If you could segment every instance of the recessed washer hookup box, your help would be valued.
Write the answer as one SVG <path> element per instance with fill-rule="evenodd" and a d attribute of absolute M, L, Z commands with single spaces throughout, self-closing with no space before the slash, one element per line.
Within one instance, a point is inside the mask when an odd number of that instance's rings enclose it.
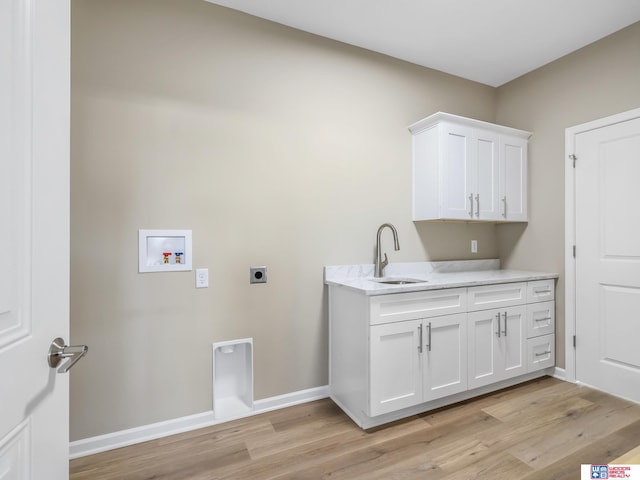
<path fill-rule="evenodd" d="M 139 273 L 156 272 L 185 271 L 192 271 L 192 230 L 151 230 L 139 229 Z"/>

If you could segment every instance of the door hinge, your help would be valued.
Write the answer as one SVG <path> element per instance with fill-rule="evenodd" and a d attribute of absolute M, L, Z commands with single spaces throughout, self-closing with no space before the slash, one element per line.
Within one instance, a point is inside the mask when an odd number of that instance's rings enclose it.
<path fill-rule="evenodd" d="M 576 335 L 573 335 L 573 346 L 575 349 L 576 345 Z"/>
<path fill-rule="evenodd" d="M 573 162 L 573 168 L 575 168 L 576 164 L 577 156 L 574 154 L 570 154 L 569 157 Z"/>
<path fill-rule="evenodd" d="M 572 252 L 573 250 L 573 258 L 576 258 L 576 245 L 573 245 Z"/>

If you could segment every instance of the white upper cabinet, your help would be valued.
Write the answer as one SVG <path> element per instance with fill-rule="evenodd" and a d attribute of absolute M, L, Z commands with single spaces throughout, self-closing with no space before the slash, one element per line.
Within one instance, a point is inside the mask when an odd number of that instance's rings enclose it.
<path fill-rule="evenodd" d="M 530 133 L 524 131 L 439 112 L 408 127 L 413 135 L 413 220 L 455 220 L 504 222 L 515 221 L 520 222 L 527 221 L 527 144 Z"/>
<path fill-rule="evenodd" d="M 527 213 L 527 139 L 503 135 L 500 140 L 500 164 L 499 168 L 500 176 L 499 190 L 500 208 L 500 220 L 518 222 L 516 221 L 524 222 L 528 220 Z"/>

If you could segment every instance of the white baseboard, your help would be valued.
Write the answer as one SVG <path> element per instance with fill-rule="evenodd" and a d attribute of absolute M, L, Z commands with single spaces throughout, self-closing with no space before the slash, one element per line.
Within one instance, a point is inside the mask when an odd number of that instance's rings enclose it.
<path fill-rule="evenodd" d="M 124 430 L 70 442 L 69 451 L 71 459 L 89 455 L 171 435 L 212 425 L 216 423 L 214 416 L 213 411 L 197 414 Z"/>
<path fill-rule="evenodd" d="M 139 443 L 163 437 L 214 425 L 295 405 L 329 397 L 329 386 L 323 386 L 254 401 L 254 405 L 252 410 L 243 414 L 226 418 L 216 418 L 213 411 L 209 411 L 193 415 L 178 418 L 89 438 L 70 442 L 69 450 L 71 459 L 85 456 Z"/>
<path fill-rule="evenodd" d="M 567 381 L 566 370 L 559 367 L 555 367 L 552 374 L 553 377 L 564 381 Z"/>
<path fill-rule="evenodd" d="M 254 414 L 262 413 L 295 405 L 329 397 L 329 385 L 308 389 L 254 401 Z"/>

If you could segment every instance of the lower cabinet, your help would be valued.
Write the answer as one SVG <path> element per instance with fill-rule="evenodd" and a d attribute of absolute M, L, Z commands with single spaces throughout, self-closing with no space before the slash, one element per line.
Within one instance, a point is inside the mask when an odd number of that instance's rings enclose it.
<path fill-rule="evenodd" d="M 538 281 L 395 294 L 367 297 L 346 289 L 330 289 L 330 395 L 356 423 L 365 428 L 397 419 L 430 407 L 439 406 L 465 398 L 476 388 L 479 393 L 490 391 L 492 384 L 504 385 L 532 375 L 554 365 L 555 313 L 553 279 Z"/>
<path fill-rule="evenodd" d="M 468 337 L 469 359 L 469 388 L 479 387 L 527 373 L 526 352 L 527 344 L 525 320 L 527 308 L 523 305 L 518 306 L 472 312 L 468 313 L 468 320 L 469 332 Z"/>
<path fill-rule="evenodd" d="M 426 321 L 423 329 L 425 336 L 422 350 L 423 366 L 423 402 L 430 401 L 467 390 L 467 314 L 457 314 L 431 318 Z"/>
<path fill-rule="evenodd" d="M 419 356 L 421 320 L 413 320 L 372 326 L 370 330 L 370 400 L 369 415 L 374 416 L 412 406 L 422 402 L 421 356 Z"/>
<path fill-rule="evenodd" d="M 555 335 L 553 334 L 546 335 L 534 338 L 528 340 L 527 353 L 528 371 L 533 371 L 555 366 L 555 358 L 554 354 L 555 348 Z"/>
<path fill-rule="evenodd" d="M 440 398 L 467 390 L 467 314 L 456 314 L 423 319 L 370 326 L 370 398 L 369 415 L 375 416 Z"/>

